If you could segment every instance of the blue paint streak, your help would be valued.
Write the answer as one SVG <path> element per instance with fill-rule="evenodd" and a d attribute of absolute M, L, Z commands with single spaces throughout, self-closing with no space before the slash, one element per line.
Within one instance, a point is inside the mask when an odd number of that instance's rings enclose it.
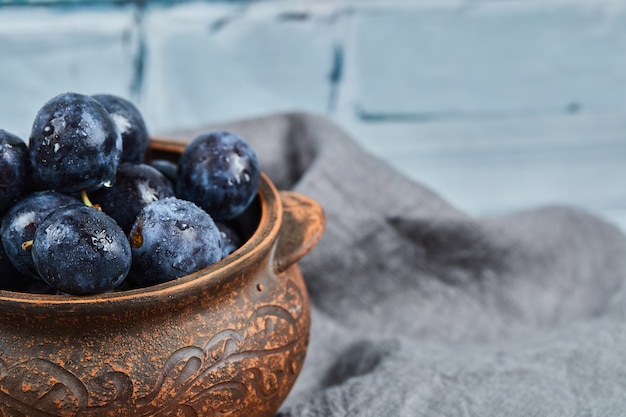
<path fill-rule="evenodd" d="M 137 27 L 137 41 L 136 48 L 133 59 L 133 69 L 132 78 L 130 84 L 130 90 L 131 96 L 134 100 L 138 100 L 144 85 L 146 69 L 147 55 L 147 41 L 143 26 L 143 18 L 145 14 L 145 7 L 139 6 L 136 11 L 134 21 L 134 23 Z"/>
<path fill-rule="evenodd" d="M 329 81 L 330 87 L 328 107 L 328 111 L 332 112 L 335 110 L 338 99 L 340 87 L 343 79 L 344 69 L 344 52 L 343 45 L 339 44 L 336 44 L 333 49 L 333 54 L 331 70 L 329 74 Z"/>

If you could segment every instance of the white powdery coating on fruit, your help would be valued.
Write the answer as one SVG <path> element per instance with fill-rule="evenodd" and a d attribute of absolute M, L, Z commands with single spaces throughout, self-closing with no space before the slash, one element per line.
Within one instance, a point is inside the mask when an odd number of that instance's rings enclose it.
<path fill-rule="evenodd" d="M 137 183 L 137 190 L 140 197 L 141 201 L 147 204 L 151 203 L 158 200 L 159 198 L 158 194 L 155 188 L 149 186 L 149 181 L 143 181 Z"/>
<path fill-rule="evenodd" d="M 185 224 L 183 228 L 179 227 L 181 237 L 185 240 L 189 242 L 193 242 L 198 241 L 200 237 L 199 237 L 197 232 L 195 228 Z"/>
<path fill-rule="evenodd" d="M 128 118 L 121 114 L 117 113 L 112 113 L 111 117 L 116 125 L 120 133 L 123 134 L 130 130 L 132 126 Z"/>
<path fill-rule="evenodd" d="M 50 125 L 53 127 L 53 132 L 50 133 L 57 135 L 58 135 L 64 130 L 66 126 L 66 122 L 64 116 L 60 116 L 55 118 L 50 121 Z M 47 128 L 43 130 L 45 131 Z"/>
<path fill-rule="evenodd" d="M 48 250 L 52 244 L 60 244 L 70 239 L 70 236 L 75 235 L 66 225 L 62 224 L 48 226 L 44 231 L 47 236 L 47 239 L 43 240 L 47 243 L 44 245 L 46 250 Z"/>
<path fill-rule="evenodd" d="M 13 223 L 13 230 L 22 230 L 26 228 L 30 224 L 34 223 L 36 216 L 34 211 L 29 211 L 18 214 L 14 219 L 12 223 Z"/>
<path fill-rule="evenodd" d="M 119 245 L 116 241 L 112 236 L 108 235 L 106 230 L 102 230 L 100 231 L 95 231 L 91 238 L 92 242 L 91 242 L 94 246 L 100 250 L 107 252 L 115 251 L 119 250 Z"/>
<path fill-rule="evenodd" d="M 228 162 L 230 167 L 230 171 L 233 177 L 238 184 L 242 182 L 242 174 L 244 174 L 247 167 L 247 164 L 244 158 L 233 152 L 226 157 L 227 162 Z M 246 173 L 243 177 L 243 181 L 249 181 L 249 177 Z M 232 181 L 229 178 L 228 183 L 229 185 L 233 185 Z"/>
<path fill-rule="evenodd" d="M 47 126 L 43 130 L 44 134 L 44 138 L 42 144 L 44 146 L 49 146 L 52 139 L 58 139 L 58 136 L 65 130 L 66 124 L 64 116 L 60 116 L 55 118 L 51 120 Z"/>
<path fill-rule="evenodd" d="M 83 137 L 91 143 L 97 145 L 105 142 L 106 138 L 106 131 L 101 127 L 102 125 L 100 120 L 94 117 L 94 116 L 91 112 L 86 110 L 81 113 L 81 119 L 79 123 L 79 131 Z"/>

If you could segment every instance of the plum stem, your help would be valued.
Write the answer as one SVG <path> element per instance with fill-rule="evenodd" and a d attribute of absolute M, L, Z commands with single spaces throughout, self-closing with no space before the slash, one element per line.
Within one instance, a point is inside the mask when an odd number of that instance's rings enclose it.
<path fill-rule="evenodd" d="M 102 210 L 100 205 L 96 204 L 93 203 L 89 198 L 85 189 L 81 190 L 81 199 L 84 204 L 89 207 L 91 207 L 97 209 L 101 211 Z"/>

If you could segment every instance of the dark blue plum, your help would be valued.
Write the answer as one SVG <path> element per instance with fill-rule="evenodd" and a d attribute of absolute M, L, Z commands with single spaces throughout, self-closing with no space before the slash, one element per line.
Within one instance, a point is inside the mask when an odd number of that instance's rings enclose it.
<path fill-rule="evenodd" d="M 7 290 L 21 290 L 27 287 L 27 286 L 32 280 L 22 274 L 15 268 L 6 255 L 3 245 L 0 244 L 0 289 Z"/>
<path fill-rule="evenodd" d="M 222 257 L 225 258 L 241 246 L 242 240 L 234 228 L 227 224 L 223 222 L 216 222 L 216 226 L 217 226 L 221 236 L 222 240 Z"/>
<path fill-rule="evenodd" d="M 205 210 L 217 221 L 231 220 L 238 216 L 250 205 L 256 194 L 260 181 L 260 164 L 253 148 L 242 138 L 232 133 L 220 131 L 207 133 L 199 136 L 192 141 L 181 155 L 179 160 L 176 187 L 176 193 L 181 198 L 194 202 Z"/>
<path fill-rule="evenodd" d="M 152 166 L 145 164 L 123 163 L 119 166 L 113 186 L 103 187 L 90 194 L 90 200 L 101 207 L 103 211 L 117 221 L 124 231 L 128 233 L 142 208 L 158 199 L 167 197 L 174 196 L 174 188 L 172 182 Z"/>
<path fill-rule="evenodd" d="M 39 225 L 48 215 L 58 208 L 72 204 L 81 203 L 77 198 L 50 190 L 31 193 L 25 196 L 11 207 L 4 215 L 0 229 L 3 247 L 9 260 L 20 273 L 31 278 L 40 279 L 35 268 L 30 251 L 22 247 L 24 243 L 32 240 Z"/>
<path fill-rule="evenodd" d="M 56 210 L 42 221 L 35 234 L 31 250 L 34 263 L 39 274 L 46 283 L 63 293 L 76 295 L 97 294 L 113 290 L 126 278 L 131 266 L 131 249 L 126 235 L 113 219 L 98 209 L 79 204 L 66 206 Z"/>
<path fill-rule="evenodd" d="M 58 95 L 50 100 L 38 111 L 33 124 L 29 142 L 29 151 L 31 164 L 36 181 L 44 184 L 47 188 L 69 193 L 85 190 L 93 190 L 113 181 L 122 154 L 122 139 L 118 130 L 105 108 L 96 100 L 88 96 L 71 92 Z"/>
<path fill-rule="evenodd" d="M 174 197 L 169 197 L 155 201 L 142 209 L 129 235 L 133 257 L 132 276 L 138 286 L 147 286 L 169 281 L 197 271 L 218 261 L 222 256 L 221 238 L 220 233 L 213 219 L 203 210 L 191 202 Z"/>
<path fill-rule="evenodd" d="M 0 129 L 0 213 L 4 213 L 17 199 L 25 193 L 30 185 L 30 166 L 28 149 L 26 143 L 18 137 L 4 130 Z"/>
<path fill-rule="evenodd" d="M 123 144 L 122 151 L 121 160 L 127 162 L 140 163 L 144 162 L 145 155 L 149 144 L 149 134 L 144 120 L 138 108 L 131 102 L 117 95 L 105 94 L 92 95 L 92 97 L 105 107 L 108 112 L 115 123 L 121 135 Z"/>
<path fill-rule="evenodd" d="M 16 290 L 16 291 L 28 293 L 33 294 L 47 294 L 54 295 L 65 294 L 54 288 L 49 285 L 43 280 L 39 279 L 40 280 L 32 280 L 26 284 L 27 285 Z"/>
<path fill-rule="evenodd" d="M 158 170 L 174 184 L 175 184 L 176 180 L 177 173 L 178 167 L 177 163 L 169 160 L 163 159 L 155 159 L 150 161 L 150 165 L 154 167 L 154 168 Z"/>

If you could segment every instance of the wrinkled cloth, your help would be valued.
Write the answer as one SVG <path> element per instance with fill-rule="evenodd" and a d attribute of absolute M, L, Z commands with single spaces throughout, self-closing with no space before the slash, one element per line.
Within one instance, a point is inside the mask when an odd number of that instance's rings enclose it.
<path fill-rule="evenodd" d="M 452 206 L 429 187 L 409 179 L 376 157 L 366 152 L 338 126 L 320 115 L 288 113 L 201 127 L 198 131 L 225 129 L 242 135 L 256 148 L 264 170 L 279 189 L 291 189 L 319 201 L 328 218 L 326 232 L 316 247 L 299 262 L 312 299 L 312 325 L 309 349 L 304 367 L 289 397 L 279 411 L 279 417 L 358 416 L 618 416 L 626 413 L 626 237 L 617 227 L 580 209 L 566 206 L 539 207 L 496 217 L 475 218 Z"/>

